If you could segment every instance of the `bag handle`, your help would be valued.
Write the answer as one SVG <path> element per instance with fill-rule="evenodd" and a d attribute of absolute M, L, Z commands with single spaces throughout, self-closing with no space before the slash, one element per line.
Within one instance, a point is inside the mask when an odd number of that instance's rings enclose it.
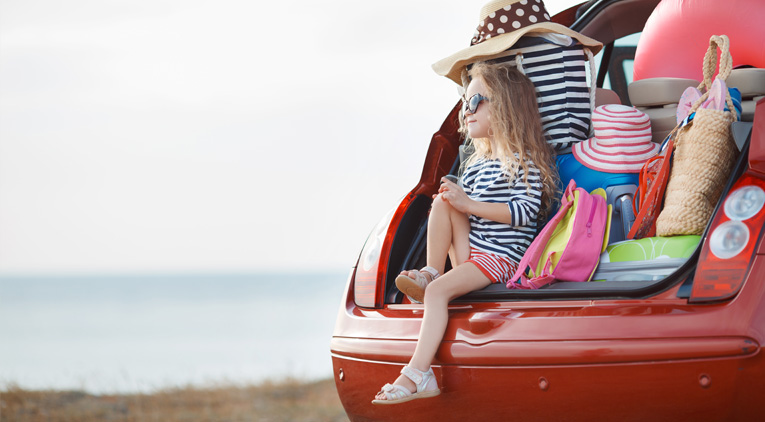
<path fill-rule="evenodd" d="M 567 205 L 568 202 L 573 202 L 575 199 L 574 191 L 575 191 L 577 187 L 576 184 L 575 179 L 571 179 L 568 184 L 561 197 L 561 208 Z"/>
<path fill-rule="evenodd" d="M 709 46 L 704 58 L 703 69 L 704 83 L 708 90 L 712 84 L 712 79 L 718 66 L 718 60 L 717 49 L 720 48 L 719 69 L 718 78 L 726 81 L 732 70 L 732 57 L 729 50 L 729 38 L 725 35 L 712 35 L 709 41 Z"/>
<path fill-rule="evenodd" d="M 586 55 L 589 66 L 591 86 L 589 88 L 590 112 L 590 119 L 592 119 L 592 115 L 594 114 L 596 99 L 596 92 L 597 86 L 596 69 L 593 52 L 588 48 L 584 48 L 585 55 Z M 591 138 L 594 134 L 594 125 L 591 120 L 590 125 L 589 136 Z"/>
<path fill-rule="evenodd" d="M 696 112 L 703 102 L 707 100 L 709 96 L 712 83 L 712 77 L 717 69 L 717 48 L 719 47 L 721 51 L 720 58 L 720 65 L 718 77 L 725 81 L 732 71 L 732 58 L 729 49 L 729 38 L 725 35 L 714 35 L 710 37 L 709 46 L 704 58 L 703 65 L 703 81 L 696 89 L 703 91 L 702 95 L 697 99 L 688 111 L 689 116 Z M 677 136 L 681 130 L 690 126 L 690 124 L 686 124 L 687 118 L 672 129 L 665 139 L 675 139 L 675 148 L 680 145 L 681 138 Z M 731 115 L 734 121 L 738 119 L 729 91 L 725 89 L 726 104 Z"/>
<path fill-rule="evenodd" d="M 732 57 L 729 50 L 729 38 L 725 35 L 711 35 L 709 42 L 709 46 L 705 55 L 703 63 L 703 81 L 697 88 L 704 91 L 700 98 L 694 103 L 689 111 L 689 115 L 697 111 L 701 104 L 708 99 L 710 90 L 712 85 L 712 79 L 718 69 L 718 59 L 717 50 L 720 49 L 719 66 L 717 78 L 726 81 L 732 70 Z M 729 92 L 726 89 L 725 96 L 729 111 L 735 116 L 735 109 Z"/>

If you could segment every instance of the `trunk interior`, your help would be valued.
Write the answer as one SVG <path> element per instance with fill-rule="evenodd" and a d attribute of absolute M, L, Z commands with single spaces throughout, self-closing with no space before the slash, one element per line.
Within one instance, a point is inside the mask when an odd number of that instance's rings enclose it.
<path fill-rule="evenodd" d="M 697 244 L 688 258 L 665 258 L 645 261 L 612 262 L 599 264 L 593 277 L 592 282 L 572 282 L 558 281 L 537 290 L 508 289 L 505 285 L 493 284 L 481 290 L 473 292 L 455 300 L 457 302 L 486 302 L 548 299 L 553 300 L 620 298 L 642 298 L 651 296 L 674 286 L 678 283 L 683 283 L 679 291 L 679 297 L 689 297 L 695 265 L 703 242 L 693 243 Z M 431 199 L 425 195 L 418 195 L 408 209 L 396 233 L 386 279 L 386 303 L 401 303 L 408 300 L 395 286 L 394 280 L 401 271 L 425 266 L 427 222 Z M 747 168 L 748 139 L 736 139 L 741 149 L 738 159 L 715 211 L 719 211 L 724 195 Z M 458 160 L 452 167 L 451 174 L 457 174 Z M 750 132 L 744 131 L 734 132 L 734 137 L 744 133 L 747 137 Z M 699 239 L 706 239 L 706 231 Z M 447 261 L 447 270 L 451 267 Z"/>

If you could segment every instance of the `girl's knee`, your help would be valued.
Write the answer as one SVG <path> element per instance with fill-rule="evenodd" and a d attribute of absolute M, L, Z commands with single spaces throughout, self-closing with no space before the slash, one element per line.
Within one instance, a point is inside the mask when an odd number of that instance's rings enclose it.
<path fill-rule="evenodd" d="M 440 291 L 438 280 L 436 280 L 427 285 L 424 294 L 424 303 L 433 303 L 434 300 L 437 300 L 440 295 L 439 289 Z"/>
<path fill-rule="evenodd" d="M 429 299 L 431 304 L 436 301 L 443 302 L 447 302 L 451 300 L 449 291 L 446 287 L 446 283 L 440 283 L 438 279 L 429 284 L 425 290 L 425 303 L 428 303 Z"/>
<path fill-rule="evenodd" d="M 441 212 L 445 213 L 450 211 L 451 204 L 443 198 L 442 194 L 438 194 L 434 199 L 431 206 L 431 212 Z"/>

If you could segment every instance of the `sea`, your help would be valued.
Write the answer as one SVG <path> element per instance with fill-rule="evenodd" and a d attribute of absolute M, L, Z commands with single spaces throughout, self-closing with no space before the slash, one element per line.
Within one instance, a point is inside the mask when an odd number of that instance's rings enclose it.
<path fill-rule="evenodd" d="M 15 386 L 27 389 L 79 390 L 95 394 L 144 393 L 171 388 L 248 385 L 291 378 L 309 381 L 332 377 L 330 341 L 348 274 L 339 271 L 323 273 L 210 275 L 148 275 L 40 277 L 0 277 L 0 390 Z"/>

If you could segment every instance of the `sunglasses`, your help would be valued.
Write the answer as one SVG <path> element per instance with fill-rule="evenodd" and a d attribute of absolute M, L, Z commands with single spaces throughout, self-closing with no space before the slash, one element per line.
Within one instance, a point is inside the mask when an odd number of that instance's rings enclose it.
<path fill-rule="evenodd" d="M 467 100 L 467 101 L 463 99 L 463 115 L 469 111 L 472 115 L 476 113 L 478 107 L 482 101 L 490 101 L 489 98 L 484 96 L 480 94 L 475 94 L 469 98 L 471 99 Z"/>

